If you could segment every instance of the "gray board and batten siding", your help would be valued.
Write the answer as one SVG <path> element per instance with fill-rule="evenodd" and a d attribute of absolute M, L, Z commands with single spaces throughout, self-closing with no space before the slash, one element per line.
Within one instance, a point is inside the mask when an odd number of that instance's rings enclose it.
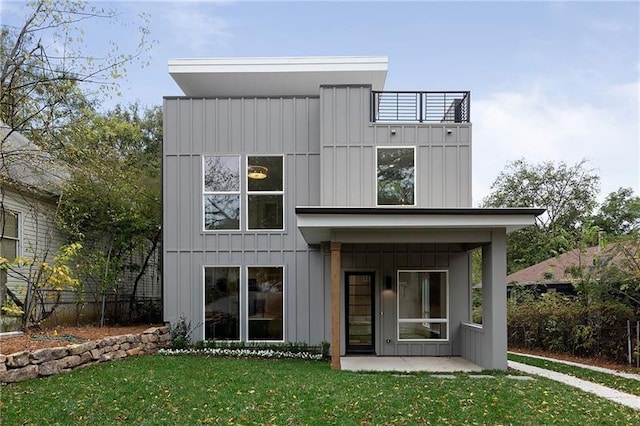
<path fill-rule="evenodd" d="M 322 184 L 321 206 L 376 206 L 376 147 L 416 147 L 416 207 L 470 207 L 472 203 L 471 184 L 471 123 L 394 123 L 371 122 L 371 86 L 321 86 L 320 91 L 320 129 Z"/>
<path fill-rule="evenodd" d="M 319 96 L 259 98 L 210 98 L 166 97 L 164 101 L 163 205 L 164 241 L 164 320 L 174 324 L 183 314 L 194 325 L 193 339 L 203 339 L 203 266 L 238 266 L 245 281 L 246 266 L 284 266 L 284 340 L 305 341 L 315 344 L 331 338 L 330 254 L 327 245 L 309 246 L 296 227 L 295 206 L 376 207 L 376 147 L 416 147 L 416 207 L 469 207 L 471 203 L 471 125 L 464 123 L 371 123 L 371 90 L 369 86 L 322 86 Z M 469 257 L 460 244 L 374 244 L 347 244 L 343 246 L 342 271 L 375 271 L 376 354 L 381 355 L 460 355 L 458 324 L 469 317 Z M 284 155 L 284 231 L 248 231 L 243 214 L 239 231 L 203 231 L 202 202 L 202 155 L 241 155 L 241 165 L 248 155 Z M 447 271 L 449 283 L 449 340 L 434 342 L 397 342 L 396 297 L 382 289 L 384 276 L 396 277 L 396 269 L 435 269 Z M 344 324 L 341 320 L 341 353 L 345 353 Z M 240 303 L 240 318 L 247 318 L 247 303 Z M 246 286 L 241 285 L 240 299 L 247 301 Z M 246 180 L 241 179 L 241 193 L 245 194 Z M 248 338 L 245 328 L 240 339 Z"/>
<path fill-rule="evenodd" d="M 329 291 L 324 285 L 322 261 L 318 248 L 309 247 L 296 228 L 295 205 L 320 205 L 320 157 L 319 100 L 318 96 L 295 98 L 235 98 L 213 99 L 170 97 L 164 99 L 163 210 L 164 234 L 164 320 L 173 323 L 183 315 L 195 325 L 194 339 L 203 339 L 203 266 L 239 266 L 243 275 L 249 265 L 284 266 L 284 302 L 285 340 L 318 343 L 330 337 L 330 323 L 324 312 L 330 304 Z M 284 231 L 246 231 L 246 219 L 241 215 L 241 231 L 203 231 L 202 200 L 202 155 L 241 155 L 242 165 L 247 155 L 265 155 L 284 155 Z M 246 304 L 240 304 L 240 318 L 246 318 Z M 245 193 L 246 181 L 240 178 L 241 193 Z M 241 284 L 241 300 L 246 300 L 246 291 Z"/>

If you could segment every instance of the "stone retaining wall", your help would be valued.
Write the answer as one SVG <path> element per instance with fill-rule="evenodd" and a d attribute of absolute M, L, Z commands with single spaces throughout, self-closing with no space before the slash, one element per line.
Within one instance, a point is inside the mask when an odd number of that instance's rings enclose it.
<path fill-rule="evenodd" d="M 169 327 L 153 327 L 146 330 L 141 334 L 131 334 L 109 337 L 94 341 L 60 347 L 40 349 L 32 352 L 24 351 L 6 355 L 0 354 L 0 383 L 9 383 L 18 382 L 42 376 L 49 376 L 82 368 L 102 362 L 125 358 L 131 356 L 155 353 L 159 349 L 169 347 L 171 342 Z"/>

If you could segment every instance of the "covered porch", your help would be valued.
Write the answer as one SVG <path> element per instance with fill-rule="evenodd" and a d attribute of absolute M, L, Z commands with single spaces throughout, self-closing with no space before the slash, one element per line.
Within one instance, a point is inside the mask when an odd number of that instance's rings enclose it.
<path fill-rule="evenodd" d="M 299 231 L 309 245 L 324 245 L 328 250 L 325 278 L 330 289 L 330 302 L 332 369 L 351 368 L 354 362 L 380 368 L 416 365 L 449 368 L 432 362 L 427 364 L 421 360 L 462 360 L 472 366 L 490 369 L 507 369 L 506 296 L 506 236 L 508 232 L 533 224 L 536 216 L 543 211 L 539 209 L 347 208 L 325 207 L 297 207 L 296 211 Z M 346 293 L 347 280 L 356 268 L 371 277 L 371 350 L 367 357 L 343 357 L 349 353 L 349 342 L 344 334 L 349 335 L 348 303 Z M 407 287 L 401 276 L 415 272 L 442 273 L 446 282 L 436 296 L 443 299 L 444 315 L 427 316 L 417 320 L 405 320 L 400 313 L 404 308 L 398 291 Z M 482 247 L 483 325 L 471 323 L 471 264 L 469 250 Z M 400 247 L 409 244 L 426 251 L 428 247 L 435 248 L 435 253 L 418 254 L 416 264 L 396 261 L 404 256 L 381 250 L 362 268 L 348 260 L 354 245 L 360 247 L 360 257 L 370 255 L 372 246 Z M 402 331 L 410 321 L 438 332 L 432 336 L 423 338 L 408 337 Z"/>

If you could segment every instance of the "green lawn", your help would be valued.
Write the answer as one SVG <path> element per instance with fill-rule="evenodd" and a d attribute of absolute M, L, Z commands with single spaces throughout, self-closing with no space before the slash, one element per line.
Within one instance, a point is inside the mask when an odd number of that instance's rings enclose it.
<path fill-rule="evenodd" d="M 631 424 L 640 422 L 640 413 L 549 380 L 519 381 L 507 378 L 504 372 L 493 372 L 495 379 L 475 379 L 466 374 L 457 374 L 453 380 L 431 378 L 427 373 L 404 376 L 391 373 L 368 374 L 332 371 L 326 363 L 288 360 L 244 360 L 179 356 L 175 357 L 147 356 L 102 364 L 67 374 L 1 387 L 0 419 L 3 426 L 18 424 L 116 424 L 121 423 L 150 424 L 364 424 L 591 424 Z"/>
<path fill-rule="evenodd" d="M 596 383 L 625 392 L 640 396 L 640 381 L 583 368 L 546 360 L 526 356 L 518 354 L 508 354 L 508 359 L 530 365 L 574 376 L 578 378 Z"/>

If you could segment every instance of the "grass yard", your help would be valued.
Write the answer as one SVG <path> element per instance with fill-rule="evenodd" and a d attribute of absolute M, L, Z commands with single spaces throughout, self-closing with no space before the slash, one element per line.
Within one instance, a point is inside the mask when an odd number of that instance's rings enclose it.
<path fill-rule="evenodd" d="M 146 356 L 103 364 L 66 374 L 1 387 L 0 417 L 2 426 L 20 424 L 113 424 L 124 423 L 147 424 L 373 424 L 620 424 L 637 424 L 640 420 L 640 412 L 613 403 L 548 380 L 519 381 L 507 378 L 505 372 L 493 372 L 495 379 L 471 378 L 469 374 L 457 374 L 454 380 L 432 378 L 426 373 L 407 375 L 388 373 L 368 374 L 332 371 L 325 362 L 278 360 L 245 360 L 178 356 L 174 357 Z"/>
<path fill-rule="evenodd" d="M 574 376 L 578 378 L 596 383 L 624 392 L 640 396 L 640 381 L 628 378 L 621 377 L 614 375 L 574 366 L 556 362 L 544 360 L 517 354 L 508 354 L 508 359 L 514 361 Z"/>

